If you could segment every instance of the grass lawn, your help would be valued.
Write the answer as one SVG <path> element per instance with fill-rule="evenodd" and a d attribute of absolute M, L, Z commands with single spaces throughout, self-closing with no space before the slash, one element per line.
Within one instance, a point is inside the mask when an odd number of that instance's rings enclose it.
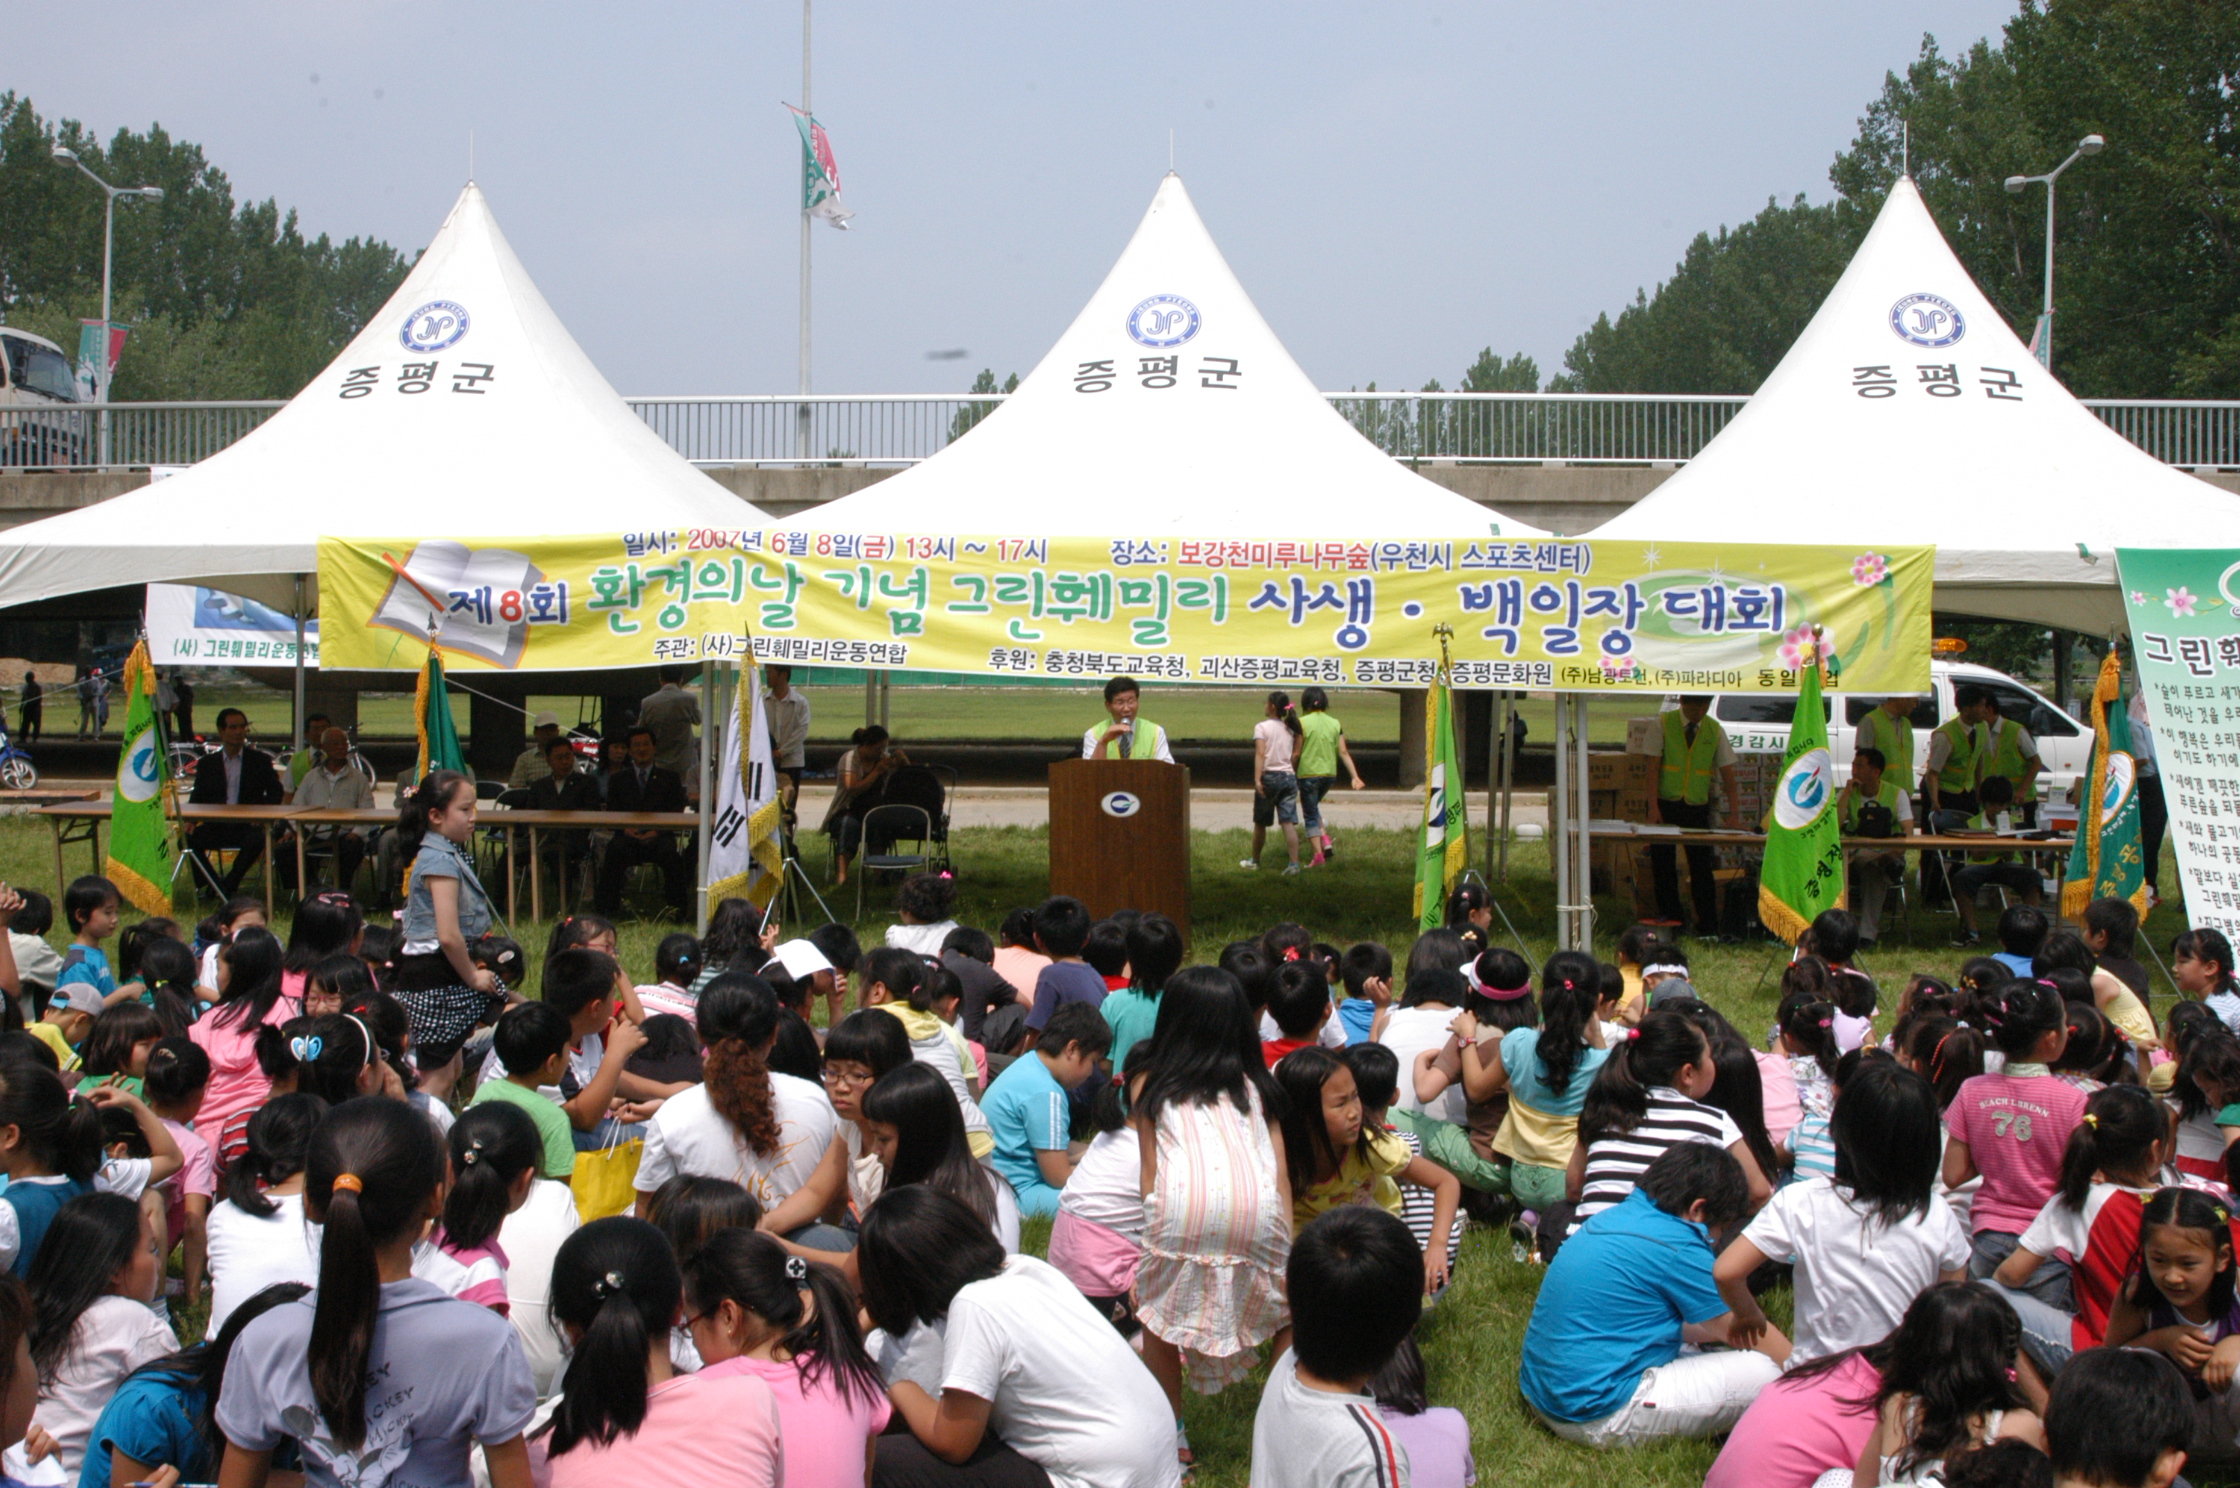
<path fill-rule="evenodd" d="M 1559 1441 L 1533 1421 L 1515 1387 L 1518 1356 L 1540 1272 L 1511 1258 L 1506 1236 L 1472 1229 L 1450 1292 L 1420 1328 L 1435 1403 L 1461 1408 L 1470 1420 L 1481 1483 L 1526 1483 L 1538 1488 L 1607 1488 L 1607 1484 L 1695 1485 L 1715 1455 L 1705 1443 L 1679 1443 L 1607 1457 Z M 1294 878 L 1241 872 L 1235 865 L 1249 844 L 1243 831 L 1195 834 L 1193 962 L 1212 961 L 1229 940 L 1255 936 L 1276 920 L 1297 919 L 1331 942 L 1379 939 L 1403 958 L 1414 931 L 1409 910 L 1413 833 L 1362 830 L 1343 835 L 1340 865 Z M 1040 829 L 960 829 L 956 839 L 960 920 L 992 929 L 1005 910 L 1045 896 L 1048 836 Z M 1691 945 L 1695 985 L 1749 1036 L 1762 1039 L 1774 1016 L 1775 947 L 1761 942 L 1742 946 Z M 1249 1385 L 1187 1402 L 1185 1415 L 1206 1488 L 1243 1488 L 1259 1374 Z M 1513 846 L 1511 885 L 1500 897 L 1535 964 L 1553 948 L 1553 892 L 1543 843 Z M 1887 933 L 1870 966 L 1890 998 L 1917 969 L 1950 977 L 1963 957 L 1946 944 L 1952 920 L 1917 912 L 1909 934 Z M 44 824 L 13 817 L 0 821 L 0 879 L 52 891 L 53 856 Z M 637 920 L 622 927 L 623 962 L 634 975 L 650 980 L 654 947 L 669 925 Z M 875 886 L 857 934 L 874 945 L 892 921 L 892 889 Z M 2148 938 L 2161 948 L 2182 928 L 2173 878 L 2162 885 L 2171 902 L 2149 919 Z M 535 970 L 550 923 L 514 925 Z M 1597 941 L 1603 956 L 1628 921 L 1606 902 Z M 1788 1324 L 1789 1295 L 1781 1290 L 1766 1299 L 1777 1322 Z M 827 890 L 826 899 L 844 917 L 855 904 L 852 884 L 845 896 Z M 1038 1252 L 1047 1242 L 1048 1226 L 1029 1223 L 1026 1236 Z M 2155 1003 L 2158 1019 L 2174 994 L 2158 978 Z M 822 846 L 811 838 L 812 871 L 822 872 Z M 67 865 L 72 874 L 86 870 L 81 847 Z"/>

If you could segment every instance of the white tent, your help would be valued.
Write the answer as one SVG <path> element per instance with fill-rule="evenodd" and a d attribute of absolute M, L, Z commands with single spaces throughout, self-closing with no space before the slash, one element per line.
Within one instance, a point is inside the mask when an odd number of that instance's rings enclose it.
<path fill-rule="evenodd" d="M 830 530 L 1005 532 L 1076 536 L 1145 535 L 1380 537 L 1545 535 L 1408 471 L 1361 436 L 1323 398 L 1266 324 L 1213 242 L 1177 175 L 1169 173 L 1119 260 L 1076 319 L 1014 394 L 964 437 L 932 458 L 874 486 L 791 517 L 779 525 Z"/>
<path fill-rule="evenodd" d="M 2115 545 L 2240 546 L 2240 500 L 2157 461 L 2107 427 L 2041 367 L 1953 256 L 1910 178 L 1900 179 L 1851 263 L 1807 328 L 1744 410 L 1693 460 L 1646 498 L 1588 535 L 1694 541 L 1936 545 L 1935 602 L 1940 610 L 2100 631 L 2122 623 L 2113 558 Z"/>
<path fill-rule="evenodd" d="M 243 440 L 168 480 L 0 534 L 0 605 L 152 581 L 190 581 L 257 599 L 294 614 L 314 604 L 318 536 L 584 534 L 660 526 L 752 527 L 766 518 L 694 468 L 628 409 L 557 319 L 498 229 L 482 193 L 471 181 L 402 286 L 335 361 L 279 412 Z"/>

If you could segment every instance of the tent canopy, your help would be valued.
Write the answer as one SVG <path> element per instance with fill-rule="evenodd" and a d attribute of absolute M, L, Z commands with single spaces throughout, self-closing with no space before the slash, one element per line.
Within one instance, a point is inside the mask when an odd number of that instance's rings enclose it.
<path fill-rule="evenodd" d="M 1800 337 L 1751 401 L 1692 462 L 1590 537 L 1936 546 L 1935 601 L 1937 609 L 2079 630 L 2102 630 L 2122 624 L 2113 557 L 2115 545 L 2240 545 L 2240 500 L 2157 461 L 2110 429 L 2042 368 L 1955 258 L 1910 179 L 1900 178 L 1850 265 Z"/>
<path fill-rule="evenodd" d="M 320 535 L 372 536 L 578 534 L 662 526 L 752 527 L 767 519 L 690 465 L 625 405 L 560 323 L 499 231 L 481 191 L 471 181 L 401 287 L 334 362 L 281 410 L 246 438 L 172 478 L 88 507 L 0 533 L 0 603 L 14 604 L 112 586 L 164 581 L 203 583 L 295 612 L 299 575 L 307 604 L 315 604 L 316 544 Z"/>
<path fill-rule="evenodd" d="M 1177 175 L 1169 173 L 1120 258 L 1074 322 L 1013 395 L 963 437 L 930 459 L 871 487 L 789 518 L 781 526 L 830 530 L 1181 536 L 1456 537 L 1546 535 L 1410 472 L 1365 439 L 1329 405 L 1266 324 L 1210 237 Z"/>

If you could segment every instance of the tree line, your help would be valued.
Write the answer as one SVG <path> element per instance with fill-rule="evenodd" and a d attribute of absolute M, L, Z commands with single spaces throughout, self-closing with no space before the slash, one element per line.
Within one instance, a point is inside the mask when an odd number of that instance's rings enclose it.
<path fill-rule="evenodd" d="M 114 319 L 133 326 L 111 392 L 116 401 L 291 397 L 325 366 L 400 285 L 411 264 L 393 246 L 371 238 L 306 238 L 292 209 L 284 213 L 273 200 L 236 204 L 229 179 L 194 144 L 172 138 L 159 124 L 141 132 L 120 128 L 105 145 L 76 120 L 42 120 L 28 97 L 0 91 L 0 319 L 53 340 L 75 360 L 81 319 L 99 319 L 104 205 L 102 193 L 78 171 L 52 158 L 57 144 L 73 149 L 90 168 L 117 187 L 159 185 L 166 193 L 162 202 L 119 202 L 115 216 Z"/>

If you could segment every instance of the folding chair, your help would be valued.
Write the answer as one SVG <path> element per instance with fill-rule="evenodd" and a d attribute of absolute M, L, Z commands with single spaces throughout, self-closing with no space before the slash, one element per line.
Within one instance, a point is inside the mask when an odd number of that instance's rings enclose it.
<path fill-rule="evenodd" d="M 864 882 L 872 871 L 907 872 L 926 870 L 932 861 L 934 823 L 932 813 L 922 806 L 889 802 L 872 808 L 863 819 L 862 853 L 858 861 L 858 901 L 856 919 L 860 922 L 863 916 Z M 916 843 L 921 851 L 905 852 L 896 850 L 904 843 Z M 882 834 L 881 821 L 889 823 Z M 908 828 L 913 821 L 917 825 L 914 832 Z"/>
<path fill-rule="evenodd" d="M 883 805 L 901 805 L 923 810 L 928 820 L 927 867 L 947 872 L 951 867 L 947 843 L 949 804 L 953 791 L 945 787 L 938 771 L 948 767 L 914 766 L 900 768 L 886 781 L 881 800 Z M 948 772 L 953 783 L 955 773 L 953 769 Z M 868 817 L 866 827 L 868 842 Z"/>

